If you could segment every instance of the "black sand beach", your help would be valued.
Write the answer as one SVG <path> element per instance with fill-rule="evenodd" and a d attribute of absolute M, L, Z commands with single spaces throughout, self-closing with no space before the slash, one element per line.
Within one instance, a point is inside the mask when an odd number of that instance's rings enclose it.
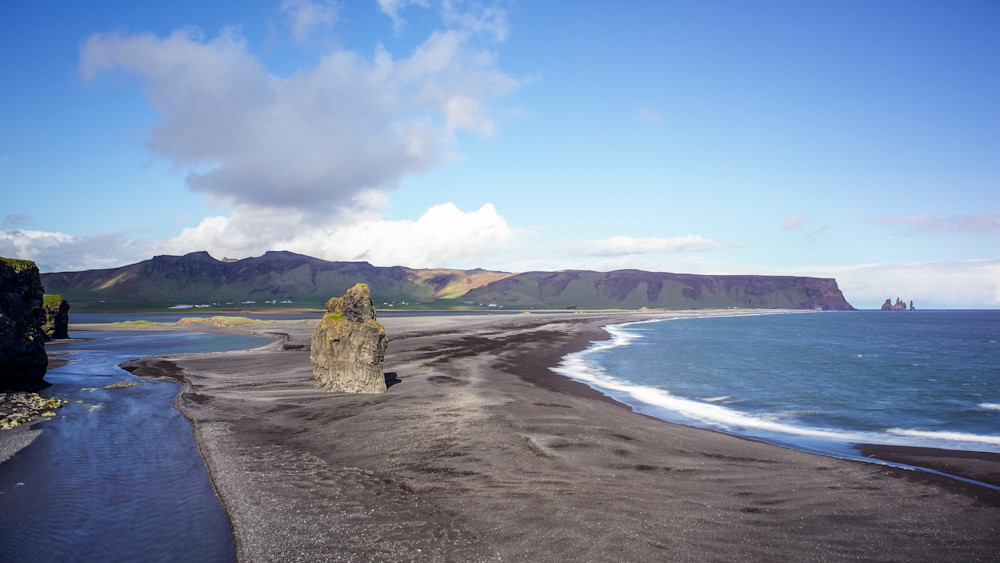
<path fill-rule="evenodd" d="M 634 314 L 568 314 L 556 315 L 401 317 L 381 319 L 391 337 L 385 367 L 392 386 L 381 396 L 350 396 L 313 390 L 308 348 L 312 322 L 277 322 L 254 332 L 285 334 L 285 341 L 254 351 L 153 358 L 130 362 L 126 367 L 141 377 L 173 379 L 183 383 L 175 405 L 192 421 L 199 446 L 232 524 L 240 560 L 644 561 L 649 560 L 997 560 L 1000 553 L 1000 492 L 920 472 L 818 456 L 641 416 L 585 386 L 550 372 L 562 356 L 607 336 L 600 326 L 651 317 Z M 864 454 L 897 461 L 932 456 L 952 472 L 996 482 L 1000 457 L 879 447 Z"/>

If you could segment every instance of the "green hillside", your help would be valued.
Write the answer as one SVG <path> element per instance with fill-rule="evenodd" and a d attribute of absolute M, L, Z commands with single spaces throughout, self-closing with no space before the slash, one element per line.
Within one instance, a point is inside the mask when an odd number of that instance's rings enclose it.
<path fill-rule="evenodd" d="M 332 296 L 341 294 L 358 282 L 368 283 L 378 307 L 411 307 L 419 303 L 428 304 L 462 295 L 469 290 L 511 274 L 481 270 L 413 269 L 399 267 L 379 268 L 364 262 L 331 262 L 289 252 L 269 252 L 260 257 L 228 262 L 216 260 L 204 251 L 181 256 L 162 256 L 120 268 L 43 274 L 42 281 L 48 292 L 60 292 L 72 304 L 75 312 L 90 312 L 132 310 L 156 310 L 179 305 L 212 305 L 216 308 L 300 307 L 319 308 Z"/>
<path fill-rule="evenodd" d="M 623 309 L 774 308 L 840 310 L 851 309 L 833 279 L 765 276 L 711 276 L 648 272 L 642 270 L 530 272 L 518 274 L 483 270 L 423 269 L 372 266 L 366 262 L 332 262 L 289 252 L 269 252 L 262 256 L 235 261 L 219 261 L 202 251 L 182 256 L 159 256 L 139 263 L 113 269 L 41 274 L 47 293 L 59 293 L 72 304 L 74 312 L 98 312 L 160 310 L 179 305 L 204 306 L 208 309 L 283 308 L 321 308 L 329 297 L 339 295 L 358 282 L 368 283 L 377 308 L 428 309 Z"/>

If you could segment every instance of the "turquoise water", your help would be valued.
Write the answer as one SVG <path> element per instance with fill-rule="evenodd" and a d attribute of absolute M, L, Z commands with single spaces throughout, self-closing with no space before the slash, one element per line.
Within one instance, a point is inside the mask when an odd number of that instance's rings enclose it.
<path fill-rule="evenodd" d="M 613 339 L 567 357 L 556 371 L 599 389 L 639 411 L 671 421 L 708 428 L 816 452 L 848 456 L 856 455 L 855 444 L 896 444 L 1000 453 L 1000 311 L 937 311 L 885 312 L 863 311 L 679 319 L 608 327 Z"/>
<path fill-rule="evenodd" d="M 73 362 L 49 371 L 44 379 L 52 385 L 38 393 L 71 401 L 53 419 L 36 425 L 44 432 L 30 445 L 0 466 L 0 561 L 235 561 L 231 529 L 194 441 L 192 426 L 172 405 L 180 386 L 167 382 L 148 382 L 127 388 L 104 389 L 119 380 L 138 381 L 116 365 L 127 360 L 155 354 L 233 350 L 263 345 L 270 339 L 234 335 L 149 332 L 72 332 L 73 339 L 46 346 L 54 350 L 67 351 Z"/>

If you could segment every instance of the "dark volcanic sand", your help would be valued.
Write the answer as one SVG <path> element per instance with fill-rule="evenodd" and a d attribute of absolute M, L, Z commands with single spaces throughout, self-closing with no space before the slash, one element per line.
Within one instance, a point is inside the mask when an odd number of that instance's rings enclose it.
<path fill-rule="evenodd" d="M 997 560 L 1000 555 L 1000 493 L 917 472 L 808 454 L 641 416 L 585 386 L 550 372 L 564 353 L 584 348 L 588 341 L 607 337 L 599 327 L 639 318 L 625 313 L 475 317 L 399 317 L 382 319 L 390 336 L 386 375 L 397 382 L 379 396 L 342 395 L 313 390 L 308 350 L 273 346 L 265 350 L 145 359 L 128 365 L 137 375 L 184 380 L 177 405 L 194 424 L 196 438 L 233 525 L 238 555 L 242 560 L 513 560 L 536 561 L 766 560 Z M 288 333 L 291 347 L 308 343 L 313 323 L 288 321 L 262 331 Z M 977 475 L 998 473 L 995 459 L 971 458 Z M 963 463 L 960 455 L 949 458 L 953 469 Z"/>

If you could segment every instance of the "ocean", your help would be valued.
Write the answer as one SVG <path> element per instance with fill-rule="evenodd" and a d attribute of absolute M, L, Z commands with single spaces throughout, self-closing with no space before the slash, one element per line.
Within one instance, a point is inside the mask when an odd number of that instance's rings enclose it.
<path fill-rule="evenodd" d="M 825 455 L 859 458 L 858 444 L 890 444 L 1000 453 L 1000 311 L 978 310 L 974 311 L 840 312 L 769 314 L 746 316 L 688 318 L 635 323 L 607 327 L 612 340 L 594 343 L 589 349 L 566 357 L 556 372 L 591 386 L 645 414 L 673 422 L 702 427 Z"/>

